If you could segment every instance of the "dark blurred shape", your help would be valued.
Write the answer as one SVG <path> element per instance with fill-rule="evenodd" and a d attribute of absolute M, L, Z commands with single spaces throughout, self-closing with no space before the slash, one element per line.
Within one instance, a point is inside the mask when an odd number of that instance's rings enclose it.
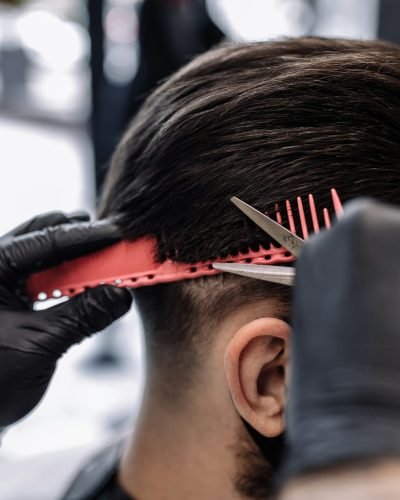
<path fill-rule="evenodd" d="M 0 51 L 1 56 L 0 61 L 0 70 L 3 80 L 3 91 L 0 105 L 3 109 L 7 110 L 8 107 L 12 107 L 13 103 L 25 98 L 25 88 L 30 62 L 25 53 L 20 47 L 10 46 L 8 47 L 3 47 Z"/>
<path fill-rule="evenodd" d="M 8 5 L 16 6 L 21 5 L 26 1 L 24 0 L 0 0 L 0 4 L 3 4 L 1 3 Z"/>
<path fill-rule="evenodd" d="M 104 83 L 103 61 L 104 59 L 104 45 L 103 18 L 104 0 L 88 0 L 89 32 L 91 45 L 90 60 L 91 78 L 92 100 L 92 108 L 90 120 L 91 131 L 94 151 L 94 156 L 96 172 L 96 186 L 99 186 L 98 170 L 103 161 L 104 154 L 102 150 L 102 135 L 106 136 L 102 130 L 103 127 L 100 112 L 105 106 L 100 103 L 101 95 L 105 93 L 103 89 Z"/>
<path fill-rule="evenodd" d="M 96 170 L 96 181 L 97 193 L 100 192 L 111 155 L 125 127 L 137 112 L 144 99 L 159 82 L 181 67 L 193 57 L 207 50 L 220 41 L 224 37 L 222 33 L 209 18 L 204 0 L 144 0 L 139 11 L 139 39 L 140 61 L 137 73 L 132 81 L 124 86 L 108 81 L 103 70 L 104 50 L 103 10 L 105 6 L 104 0 L 88 0 L 88 5 L 90 20 L 90 34 L 92 46 L 91 62 L 93 98 L 92 132 Z"/>
<path fill-rule="evenodd" d="M 141 60 L 138 72 L 131 88 L 129 112 L 127 118 L 131 118 L 137 111 L 144 97 L 160 81 L 178 69 L 196 55 L 200 54 L 219 42 L 223 36 L 222 32 L 215 25 L 208 16 L 204 0 L 145 0 L 140 13 L 140 26 L 139 39 L 141 54 Z"/>
<path fill-rule="evenodd" d="M 400 2 L 397 0 L 381 0 L 380 4 L 379 21 L 378 34 L 378 38 L 396 43 L 400 43 L 400 29 L 399 25 L 400 11 Z"/>

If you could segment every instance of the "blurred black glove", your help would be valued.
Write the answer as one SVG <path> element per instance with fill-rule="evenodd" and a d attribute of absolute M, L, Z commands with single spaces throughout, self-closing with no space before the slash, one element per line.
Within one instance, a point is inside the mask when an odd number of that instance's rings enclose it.
<path fill-rule="evenodd" d="M 44 395 L 55 369 L 57 361 L 69 347 L 94 333 L 103 329 L 129 310 L 132 296 L 128 290 L 109 286 L 103 286 L 93 289 L 49 309 L 34 312 L 24 290 L 24 281 L 29 274 L 58 264 L 66 260 L 90 253 L 120 240 L 118 229 L 113 224 L 104 221 L 93 223 L 87 222 L 89 218 L 86 214 L 76 214 L 69 217 L 56 212 L 39 216 L 20 226 L 0 239 L 0 427 L 5 427 L 20 419 L 32 410 Z"/>
<path fill-rule="evenodd" d="M 286 472 L 290 476 L 354 461 L 400 456 L 400 210 L 369 201 L 360 200 L 348 205 L 344 216 L 331 230 L 316 236 L 307 243 L 297 263 L 291 362 L 291 375 L 287 413 L 289 451 Z"/>

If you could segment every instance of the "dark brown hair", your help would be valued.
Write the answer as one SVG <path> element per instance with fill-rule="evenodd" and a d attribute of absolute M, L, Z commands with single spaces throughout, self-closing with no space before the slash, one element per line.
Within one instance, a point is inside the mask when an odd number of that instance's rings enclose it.
<path fill-rule="evenodd" d="M 335 187 L 344 201 L 355 196 L 367 195 L 398 203 L 400 191 L 400 49 L 384 42 L 333 40 L 308 38 L 266 43 L 223 46 L 198 57 L 159 87 L 147 100 L 117 148 L 107 180 L 100 210 L 100 216 L 115 215 L 126 239 L 152 234 L 158 238 L 159 258 L 190 262 L 202 261 L 268 243 L 268 238 L 242 215 L 228 200 L 234 194 L 262 210 L 271 210 L 275 203 L 313 192 L 320 208 L 329 204 L 329 189 Z M 189 341 L 193 338 L 197 316 L 204 317 L 210 305 L 222 315 L 217 294 L 225 287 L 217 287 L 218 278 L 207 278 L 135 291 L 148 328 L 149 343 L 161 343 L 164 351 L 184 338 Z M 261 295 L 275 287 L 251 281 L 245 292 Z M 226 277 L 224 282 L 245 284 L 246 280 Z M 194 297 L 207 287 L 211 288 L 198 302 Z M 234 298 L 234 286 L 229 286 L 229 298 Z M 237 304 L 229 299 L 229 306 Z"/>
<path fill-rule="evenodd" d="M 100 211 L 101 216 L 115 215 L 126 239 L 152 234 L 158 239 L 159 258 L 190 262 L 206 260 L 270 242 L 265 235 L 246 219 L 228 200 L 234 195 L 263 210 L 271 211 L 276 203 L 313 193 L 320 209 L 329 204 L 329 189 L 335 187 L 344 201 L 364 194 L 397 204 L 400 193 L 400 51 L 396 46 L 376 41 L 354 41 L 307 38 L 263 43 L 223 46 L 198 57 L 159 87 L 147 100 L 117 148 L 107 180 Z M 190 373 L 194 376 L 210 340 L 211 323 L 244 302 L 280 297 L 288 291 L 280 286 L 224 275 L 139 289 L 135 294 L 144 322 L 150 356 L 156 358 L 158 368 L 170 374 L 183 392 L 182 382 L 190 383 Z"/>

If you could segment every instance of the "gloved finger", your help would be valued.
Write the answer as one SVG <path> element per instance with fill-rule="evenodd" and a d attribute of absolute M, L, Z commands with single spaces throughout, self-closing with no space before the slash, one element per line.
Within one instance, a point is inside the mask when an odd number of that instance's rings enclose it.
<path fill-rule="evenodd" d="M 20 277 L 58 264 L 64 261 L 88 254 L 121 240 L 121 235 L 117 226 L 109 221 L 104 220 L 91 223 L 81 223 L 65 224 L 38 231 L 17 237 L 0 246 L 0 277 L 3 279 Z"/>
<path fill-rule="evenodd" d="M 89 222 L 90 220 L 90 214 L 84 211 L 75 211 L 67 214 L 68 221 L 70 222 L 74 221 L 75 222 Z"/>
<path fill-rule="evenodd" d="M 74 212 L 70 214 L 66 214 L 60 211 L 54 211 L 36 216 L 29 220 L 21 224 L 4 235 L 3 238 L 15 237 L 32 232 L 45 229 L 45 228 L 62 224 L 74 222 L 86 222 L 90 220 L 90 216 L 86 212 L 80 211 Z"/>
<path fill-rule="evenodd" d="M 314 236 L 305 246 L 296 264 L 296 281 L 293 310 L 294 333 L 292 337 L 290 386 L 286 417 L 289 456 L 286 462 L 286 475 L 297 475 L 358 460 L 400 455 L 400 387 L 397 382 L 400 376 L 399 295 L 400 271 L 398 260 L 400 249 L 400 213 L 398 209 L 364 199 L 351 202 L 345 209 L 343 217 L 330 230 Z"/>
<path fill-rule="evenodd" d="M 132 295 L 128 289 L 114 287 L 108 285 L 104 285 L 86 291 L 86 292 L 58 305 L 35 314 L 36 318 L 46 325 L 45 330 L 52 333 L 40 341 L 42 346 L 59 358 L 68 348 L 95 333 L 103 330 L 130 310 Z M 39 336 L 35 341 L 39 343 Z"/>

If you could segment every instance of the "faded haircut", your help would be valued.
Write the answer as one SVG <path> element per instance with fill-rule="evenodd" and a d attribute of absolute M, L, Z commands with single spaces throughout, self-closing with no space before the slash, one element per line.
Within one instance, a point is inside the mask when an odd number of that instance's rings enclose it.
<path fill-rule="evenodd" d="M 336 187 L 343 201 L 363 194 L 395 203 L 400 199 L 400 51 L 395 45 L 374 41 L 353 41 L 306 38 L 262 43 L 221 46 L 197 58 L 166 81 L 149 97 L 122 139 L 113 158 L 100 208 L 100 216 L 116 216 L 125 238 L 153 235 L 158 239 L 158 259 L 172 258 L 177 261 L 191 263 L 213 259 L 271 243 L 267 236 L 244 217 L 229 201 L 231 196 L 237 196 L 263 211 L 272 212 L 276 203 L 313 193 L 320 212 L 330 205 L 329 190 Z M 243 303 L 269 299 L 287 304 L 289 291 L 283 287 L 233 276 L 220 275 L 134 290 L 144 323 L 149 354 L 176 382 L 190 384 L 210 341 L 210 325 Z"/>
<path fill-rule="evenodd" d="M 229 200 L 234 194 L 263 211 L 273 212 L 275 203 L 313 193 L 320 211 L 329 205 L 329 189 L 335 187 L 344 201 L 359 195 L 375 196 L 389 202 L 398 203 L 400 190 L 400 49 L 385 42 L 333 40 L 307 38 L 275 42 L 222 46 L 197 58 L 161 85 L 147 100 L 120 143 L 113 158 L 100 207 L 100 216 L 115 215 L 125 237 L 131 239 L 150 234 L 157 238 L 159 258 L 191 263 L 213 259 L 271 243 L 269 238 L 234 207 Z M 217 292 L 216 277 L 184 282 L 135 291 L 136 297 L 158 295 L 160 300 L 168 302 L 168 296 L 180 288 L 191 290 L 197 284 L 202 291 L 208 282 L 211 290 Z M 185 317 L 185 328 L 190 318 L 185 312 L 197 306 L 192 293 L 185 295 L 186 309 L 173 304 L 174 315 Z M 160 341 L 168 344 L 178 333 L 167 334 L 165 324 Z M 156 323 L 157 310 L 166 310 L 161 306 L 150 310 L 149 323 Z M 262 284 L 262 290 L 276 287 Z M 234 278 L 239 285 L 246 280 Z M 255 294 L 258 288 L 253 280 Z M 202 296 L 210 301 L 208 294 Z"/>

